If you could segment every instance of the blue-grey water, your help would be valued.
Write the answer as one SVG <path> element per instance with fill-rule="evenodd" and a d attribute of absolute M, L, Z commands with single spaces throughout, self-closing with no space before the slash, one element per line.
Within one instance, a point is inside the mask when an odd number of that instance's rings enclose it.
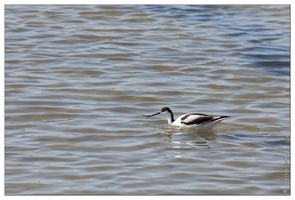
<path fill-rule="evenodd" d="M 290 6 L 285 5 L 79 5 L 5 5 L 5 195 L 157 195 L 162 194 L 207 195 L 290 195 Z M 147 120 L 141 115 L 156 113 L 163 106 L 169 106 L 176 116 L 191 112 L 232 116 L 219 124 L 211 131 L 199 133 L 186 133 L 170 129 L 164 116 L 156 116 Z"/>

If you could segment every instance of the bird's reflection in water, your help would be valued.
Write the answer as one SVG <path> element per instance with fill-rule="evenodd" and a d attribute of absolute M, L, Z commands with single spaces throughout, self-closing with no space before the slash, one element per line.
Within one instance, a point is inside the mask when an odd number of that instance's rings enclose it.
<path fill-rule="evenodd" d="M 169 142 L 176 145 L 173 146 L 173 148 L 184 148 L 194 146 L 199 146 L 208 147 L 210 146 L 209 142 L 212 141 L 216 140 L 218 136 L 214 130 L 199 131 L 193 130 L 181 130 L 177 129 L 169 128 L 167 132 L 165 132 L 165 135 L 169 138 Z"/>

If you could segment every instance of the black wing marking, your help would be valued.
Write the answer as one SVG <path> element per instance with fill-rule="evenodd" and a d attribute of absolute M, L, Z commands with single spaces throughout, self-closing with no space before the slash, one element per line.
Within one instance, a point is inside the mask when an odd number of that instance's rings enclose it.
<path fill-rule="evenodd" d="M 180 119 L 183 120 L 184 120 L 193 115 L 197 115 L 207 117 L 211 117 L 211 116 L 199 113 L 190 113 L 188 114 L 187 114 Z"/>
<path fill-rule="evenodd" d="M 188 125 L 192 125 L 196 124 L 197 125 L 201 124 L 205 124 L 215 121 L 221 120 L 230 117 L 228 116 L 222 116 L 216 117 L 205 115 L 202 116 L 197 118 L 191 121 L 187 122 L 182 121 L 181 123 Z M 181 119 L 183 120 L 187 118 L 189 116 L 185 116 Z"/>
<path fill-rule="evenodd" d="M 215 120 L 212 116 L 201 116 L 203 117 L 199 117 L 194 120 L 190 121 L 191 122 L 186 122 L 182 121 L 182 123 L 187 125 L 200 124 L 207 123 L 211 122 Z"/>

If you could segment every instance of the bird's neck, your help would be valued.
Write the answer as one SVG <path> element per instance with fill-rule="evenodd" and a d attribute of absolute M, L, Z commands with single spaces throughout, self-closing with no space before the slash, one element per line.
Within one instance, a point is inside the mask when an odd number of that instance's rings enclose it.
<path fill-rule="evenodd" d="M 167 112 L 166 115 L 168 120 L 168 124 L 170 124 L 174 122 L 174 117 L 172 112 Z"/>

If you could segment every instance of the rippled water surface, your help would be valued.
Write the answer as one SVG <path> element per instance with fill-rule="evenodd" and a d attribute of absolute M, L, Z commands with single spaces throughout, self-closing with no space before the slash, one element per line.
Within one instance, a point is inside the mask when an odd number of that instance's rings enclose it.
<path fill-rule="evenodd" d="M 210 194 L 289 195 L 290 177 L 290 58 L 290 7 L 285 5 L 241 6 L 228 5 L 218 6 L 156 5 L 150 6 L 130 5 L 5 5 L 5 195 L 39 195 L 56 194 L 77 195 L 140 194 L 144 195 L 175 194 L 199 195 Z M 232 116 L 216 126 L 213 130 L 199 133 L 185 133 L 170 129 L 164 116 L 156 116 L 147 120 L 141 115 L 154 113 L 164 106 L 169 106 L 176 116 L 191 112 Z"/>

